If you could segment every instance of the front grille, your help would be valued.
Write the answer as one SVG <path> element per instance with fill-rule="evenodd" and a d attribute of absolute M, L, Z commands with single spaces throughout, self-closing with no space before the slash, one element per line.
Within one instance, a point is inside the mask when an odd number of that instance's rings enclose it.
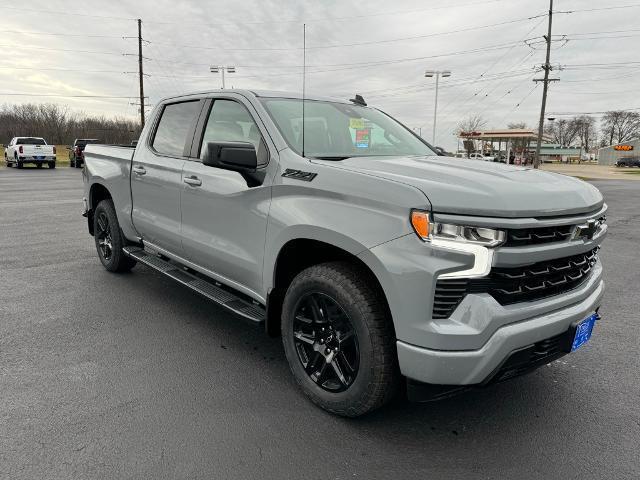
<path fill-rule="evenodd" d="M 574 229 L 574 225 L 561 225 L 563 226 L 540 227 L 536 228 L 507 230 L 506 237 L 505 246 L 510 247 L 514 247 L 530 245 L 535 245 L 562 241 L 567 240 L 571 237 Z"/>
<path fill-rule="evenodd" d="M 597 248 L 586 253 L 537 263 L 521 267 L 511 268 L 493 268 L 488 276 L 475 279 L 443 279 L 437 280 L 432 317 L 436 319 L 448 318 L 468 293 L 488 293 L 502 305 L 531 301 L 563 293 L 575 288 L 584 282 L 588 277 L 597 260 Z"/>

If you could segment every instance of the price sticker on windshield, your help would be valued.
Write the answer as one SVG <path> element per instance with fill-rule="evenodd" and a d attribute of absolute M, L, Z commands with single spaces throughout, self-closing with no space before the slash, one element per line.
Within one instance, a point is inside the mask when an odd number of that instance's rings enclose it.
<path fill-rule="evenodd" d="M 355 140 L 355 146 L 358 148 L 369 148 L 370 142 L 370 130 L 366 129 L 359 129 L 354 133 L 356 133 Z"/>

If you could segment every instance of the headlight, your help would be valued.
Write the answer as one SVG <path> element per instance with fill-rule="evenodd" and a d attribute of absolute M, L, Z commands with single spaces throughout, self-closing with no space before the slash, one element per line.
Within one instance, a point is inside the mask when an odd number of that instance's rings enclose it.
<path fill-rule="evenodd" d="M 472 268 L 441 274 L 438 278 L 466 278 L 487 276 L 490 272 L 493 261 L 494 248 L 504 243 L 506 236 L 504 231 L 488 228 L 431 222 L 428 212 L 414 209 L 411 213 L 411 222 L 415 232 L 423 241 L 428 242 L 437 247 L 473 254 L 475 259 Z"/>
<path fill-rule="evenodd" d="M 417 235 L 424 241 L 443 240 L 473 244 L 484 246 L 488 248 L 494 248 L 504 243 L 506 236 L 504 231 L 488 228 L 431 222 L 429 213 L 421 210 L 413 210 L 411 214 L 411 223 Z"/>

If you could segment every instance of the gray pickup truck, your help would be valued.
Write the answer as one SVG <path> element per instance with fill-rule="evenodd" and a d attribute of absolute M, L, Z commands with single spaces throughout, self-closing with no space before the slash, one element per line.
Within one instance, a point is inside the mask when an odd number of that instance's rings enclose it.
<path fill-rule="evenodd" d="M 591 336 L 605 288 L 598 251 L 607 231 L 605 215 L 607 209 L 599 190 L 581 180 L 527 168 L 437 156 L 432 147 L 388 115 L 367 105 L 360 96 L 348 101 L 273 92 L 223 90 L 167 98 L 156 105 L 135 148 L 88 145 L 84 153 L 85 214 L 101 262 L 108 271 L 125 272 L 139 262 L 170 277 L 280 338 L 294 378 L 312 401 L 328 411 L 345 416 L 360 416 L 388 402 L 405 384 L 409 399 L 421 401 L 443 398 L 467 389 L 482 387 L 528 372 L 582 346 Z"/>

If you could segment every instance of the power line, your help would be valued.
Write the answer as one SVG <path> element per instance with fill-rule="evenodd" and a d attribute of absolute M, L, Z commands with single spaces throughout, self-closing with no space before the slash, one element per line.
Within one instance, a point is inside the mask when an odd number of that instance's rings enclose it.
<path fill-rule="evenodd" d="M 0 7 L 4 10 L 11 10 L 23 12 L 31 12 L 39 14 L 49 14 L 54 15 L 73 16 L 88 17 L 92 18 L 107 19 L 129 21 L 134 21 L 137 19 L 132 18 L 113 16 L 109 16 L 97 15 L 82 13 L 78 13 L 56 10 L 52 10 L 34 9 L 13 7 L 2 5 Z"/>
<path fill-rule="evenodd" d="M 0 93 L 0 96 L 16 96 L 39 97 L 49 97 L 72 98 L 94 98 L 117 99 L 129 99 L 136 98 L 136 96 L 120 96 L 98 95 L 79 95 L 57 94 L 38 94 L 26 93 L 7 92 L 3 93 Z"/>
<path fill-rule="evenodd" d="M 467 27 L 460 29 L 448 31 L 389 39 L 337 44 L 308 46 L 306 50 L 315 49 L 325 49 L 351 47 L 364 46 L 382 44 L 429 38 L 484 29 L 529 21 L 541 16 L 534 16 L 478 26 Z M 174 43 L 162 42 L 155 45 L 161 45 L 193 49 L 229 51 L 281 51 L 302 50 L 302 47 L 270 47 L 246 48 L 210 47 L 198 45 L 179 45 Z"/>
<path fill-rule="evenodd" d="M 418 61 L 429 59 L 470 54 L 475 53 L 480 53 L 509 48 L 515 43 L 521 42 L 511 42 L 506 44 L 500 44 L 467 50 L 455 51 L 447 53 L 426 56 L 407 58 L 392 59 L 379 61 L 340 63 L 334 64 L 322 64 L 308 65 L 307 68 L 324 67 L 345 67 L 344 70 L 356 69 L 369 66 L 376 66 L 409 62 Z M 237 67 L 248 68 L 302 68 L 302 65 L 282 65 L 266 64 L 264 65 L 237 65 Z M 193 65 L 198 66 L 209 65 L 209 64 L 190 62 L 182 62 L 170 59 L 169 61 L 174 64 Z M 318 73 L 316 72 L 307 72 L 310 73 Z"/>
<path fill-rule="evenodd" d="M 28 45 L 14 45 L 0 44 L 0 48 L 1 47 L 16 49 L 29 49 L 51 51 L 56 51 L 76 53 L 94 54 L 101 55 L 110 55 L 121 56 L 122 53 L 111 51 L 94 51 L 71 49 L 63 49 L 59 48 L 43 47 Z"/>
<path fill-rule="evenodd" d="M 464 7 L 479 5 L 486 5 L 490 3 L 500 3 L 507 0 L 482 0 L 480 1 L 472 2 L 454 5 L 444 5 L 412 10 L 383 12 L 335 17 L 319 17 L 308 19 L 295 19 L 239 22 L 218 23 L 202 22 L 166 21 L 145 20 L 145 23 L 171 25 L 202 25 L 219 27 L 224 26 L 253 25 L 274 24 L 302 23 L 304 22 L 311 23 L 316 22 L 349 21 L 366 18 L 413 14 L 421 12 L 445 9 L 449 10 L 453 8 Z"/>
<path fill-rule="evenodd" d="M 549 112 L 548 115 L 563 116 L 593 115 L 598 114 L 605 114 L 611 111 L 635 111 L 640 110 L 640 107 L 634 107 L 636 108 L 618 109 L 611 109 L 607 111 L 602 111 L 580 112 Z"/>
<path fill-rule="evenodd" d="M 93 38 L 122 38 L 121 36 L 115 35 L 105 35 L 83 34 L 62 33 L 52 32 L 37 32 L 31 31 L 9 30 L 0 30 L 1 33 L 20 34 L 29 35 L 52 36 L 72 37 Z"/>

